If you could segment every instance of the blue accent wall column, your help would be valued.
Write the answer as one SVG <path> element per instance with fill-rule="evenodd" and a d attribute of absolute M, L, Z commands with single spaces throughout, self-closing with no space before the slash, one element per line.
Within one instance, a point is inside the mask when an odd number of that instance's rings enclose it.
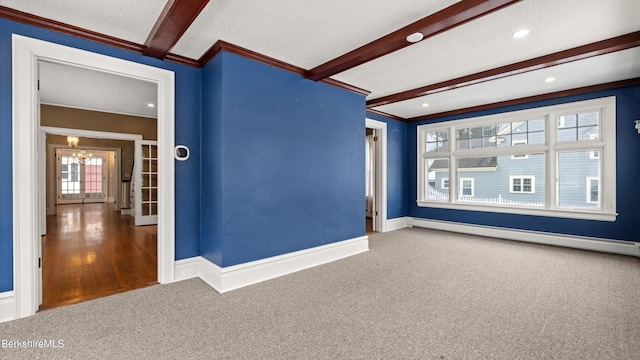
<path fill-rule="evenodd" d="M 220 266 L 229 266 L 359 237 L 365 234 L 364 209 L 364 139 L 365 97 L 322 83 L 313 82 L 297 75 L 222 51 L 203 71 L 203 154 L 201 186 L 203 190 L 201 240 L 202 256 Z M 215 140 L 219 144 L 205 144 Z"/>
<path fill-rule="evenodd" d="M 636 229 L 640 222 L 640 212 L 637 207 L 640 202 L 640 193 L 637 188 L 637 180 L 640 176 L 640 136 L 634 128 L 634 120 L 640 119 L 640 86 L 632 86 L 524 104 L 412 123 L 408 124 L 408 161 L 410 175 L 408 205 L 409 216 L 438 220 L 528 230 L 619 240 L 640 241 L 640 232 Z M 416 154 L 417 150 L 416 135 L 418 125 L 514 111 L 604 97 L 616 96 L 617 125 L 616 174 L 617 211 L 619 215 L 615 222 L 586 220 L 498 213 L 420 207 L 416 206 L 417 163 Z"/>
<path fill-rule="evenodd" d="M 0 19 L 0 165 L 7 175 L 11 172 L 12 162 L 12 33 L 119 58 L 173 71 L 175 75 L 175 143 L 189 146 L 191 153 L 190 158 L 184 162 L 177 162 L 175 170 L 176 221 L 175 240 L 176 260 L 199 255 L 200 193 L 199 183 L 200 175 L 200 159 L 201 73 L 200 69 L 143 56 L 136 53 L 4 19 Z M 0 245 L 0 292 L 13 291 L 13 246 L 12 180 L 11 176 L 0 177 Z"/>
<path fill-rule="evenodd" d="M 199 226 L 200 232 L 200 254 L 216 264 L 222 264 L 222 247 L 223 191 L 223 119 L 222 115 L 224 94 L 223 85 L 223 56 L 218 56 L 213 59 L 203 68 L 202 81 L 202 112 L 203 116 L 201 131 L 201 173 L 200 186 L 201 190 L 200 209 L 201 222 Z"/>

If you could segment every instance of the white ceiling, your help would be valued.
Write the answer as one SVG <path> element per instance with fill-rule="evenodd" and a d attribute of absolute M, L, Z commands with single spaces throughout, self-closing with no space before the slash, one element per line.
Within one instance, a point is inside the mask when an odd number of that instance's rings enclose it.
<path fill-rule="evenodd" d="M 630 33 L 640 30 L 640 0 L 525 0 L 385 56 L 333 76 L 337 80 L 371 91 L 371 99 L 444 81 Z M 170 52 L 197 60 L 219 39 L 303 68 L 310 69 L 451 5 L 457 2 L 450 0 L 407 0 L 399 1 L 377 0 L 296 0 L 242 0 L 211 0 Z M 640 52 L 639 47 L 444 92 L 375 108 L 398 117 L 408 118 L 614 81 L 640 77 Z M 32 0 L 0 0 L 0 5 L 134 42 L 143 45 L 167 0 L 122 0 L 100 1 L 76 0 L 54 1 Z M 100 83 L 103 90 L 119 94 L 135 85 L 125 84 L 128 80 L 103 81 L 95 78 L 86 85 L 90 88 L 63 99 L 60 89 L 81 88 L 78 82 L 88 74 L 73 73 L 57 65 L 43 71 L 42 76 L 57 76 L 46 72 L 64 72 L 61 79 L 50 80 L 60 87 L 47 96 L 50 102 L 82 107 L 73 103 L 85 100 L 89 103 L 107 95 L 97 95 L 95 83 Z M 132 92 L 118 100 L 112 99 L 109 104 L 123 112 L 131 113 L 149 109 L 134 110 Z M 511 37 L 511 33 L 523 28 L 531 30 L 529 37 L 517 40 Z M 557 80 L 550 84 L 544 83 L 543 79 L 552 74 Z M 149 100 L 139 99 L 144 106 Z M 83 99 L 93 95 L 93 100 Z M 427 101 L 430 107 L 422 106 Z"/>
<path fill-rule="evenodd" d="M 40 89 L 39 94 L 41 103 L 45 104 L 99 111 L 154 118 L 157 118 L 157 85 L 154 83 L 89 69 L 51 62 L 39 61 L 39 68 Z M 153 103 L 154 107 L 148 105 Z"/>

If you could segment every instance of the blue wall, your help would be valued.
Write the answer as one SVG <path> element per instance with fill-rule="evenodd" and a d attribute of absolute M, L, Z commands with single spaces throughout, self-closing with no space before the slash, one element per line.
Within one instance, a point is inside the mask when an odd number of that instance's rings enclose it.
<path fill-rule="evenodd" d="M 366 113 L 367 118 L 387 123 L 387 218 L 392 219 L 406 216 L 408 203 L 407 190 L 407 124 L 400 121 L 391 119 L 371 113 Z"/>
<path fill-rule="evenodd" d="M 223 51 L 203 69 L 202 168 L 202 205 L 201 244 L 202 256 L 224 267 L 358 237 L 365 235 L 364 212 L 365 187 L 364 170 L 365 97 L 325 84 L 307 80 L 300 76 Z"/>
<path fill-rule="evenodd" d="M 199 69 L 147 57 L 128 51 L 80 39 L 16 22 L 0 19 L 0 165 L 7 174 L 11 168 L 12 108 L 11 83 L 12 42 L 11 35 L 13 33 L 145 64 L 174 71 L 176 82 L 176 120 L 175 143 L 190 146 L 191 154 L 189 161 L 176 162 L 176 260 L 199 255 L 199 181 L 200 145 L 199 141 L 201 104 L 200 91 L 201 70 Z M 13 290 L 13 274 L 12 205 L 12 180 L 10 176 L 0 177 L 0 203 L 5 204 L 0 210 L 0 292 Z"/>
<path fill-rule="evenodd" d="M 408 125 L 408 139 L 416 139 L 417 125 L 453 120 L 539 107 L 602 97 L 617 96 L 617 175 L 617 210 L 619 214 L 615 222 L 597 221 L 483 212 L 418 207 L 415 203 L 417 177 L 416 162 L 416 141 L 408 141 L 409 183 L 415 184 L 409 187 L 408 215 L 413 217 L 501 227 L 586 236 L 610 239 L 640 241 L 640 234 L 637 230 L 637 224 L 640 224 L 640 212 L 637 207 L 640 202 L 640 193 L 637 189 L 637 180 L 640 176 L 640 136 L 634 129 L 634 120 L 640 119 L 640 86 L 634 86 L 542 101 L 519 105 L 446 117 L 428 121 L 415 122 Z"/>

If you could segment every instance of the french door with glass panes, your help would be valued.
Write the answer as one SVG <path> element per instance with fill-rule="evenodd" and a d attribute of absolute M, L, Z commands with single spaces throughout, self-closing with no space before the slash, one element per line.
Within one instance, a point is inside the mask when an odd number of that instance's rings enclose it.
<path fill-rule="evenodd" d="M 135 140 L 135 157 L 134 172 L 135 176 L 133 185 L 135 190 L 135 207 L 134 222 L 136 226 L 157 224 L 158 212 L 158 164 L 157 141 L 145 140 Z"/>
<path fill-rule="evenodd" d="M 57 203 L 62 204 L 75 203 L 106 202 L 106 174 L 107 176 L 106 156 L 102 153 L 92 153 L 90 157 L 88 151 L 83 154 L 79 151 L 75 151 L 63 149 L 59 149 L 56 153 L 57 163 L 57 179 L 58 186 Z"/>

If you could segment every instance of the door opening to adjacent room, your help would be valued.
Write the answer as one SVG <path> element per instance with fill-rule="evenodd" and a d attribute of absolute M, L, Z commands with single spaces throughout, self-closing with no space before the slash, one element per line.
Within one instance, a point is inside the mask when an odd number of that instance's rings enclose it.
<path fill-rule="evenodd" d="M 365 154 L 366 162 L 365 167 L 367 174 L 365 178 L 367 183 L 365 186 L 366 190 L 365 207 L 365 223 L 366 233 L 379 232 L 385 232 L 387 228 L 387 157 L 386 153 L 387 145 L 387 124 L 383 122 L 366 118 L 365 126 L 366 130 Z"/>
<path fill-rule="evenodd" d="M 109 75 L 136 82 L 147 82 L 154 86 L 153 95 L 157 109 L 156 120 L 158 164 L 157 183 L 162 192 L 158 192 L 157 207 L 158 226 L 153 236 L 158 238 L 152 256 L 156 257 L 155 266 L 151 266 L 155 272 L 154 282 L 167 283 L 174 281 L 175 251 L 175 198 L 173 150 L 174 144 L 175 97 L 174 72 L 167 70 L 13 34 L 13 52 L 12 83 L 13 103 L 12 138 L 13 149 L 12 164 L 13 188 L 14 283 L 13 300 L 15 304 L 15 319 L 30 316 L 37 312 L 42 301 L 42 265 L 43 260 L 41 235 L 47 234 L 45 167 L 45 130 L 41 128 L 40 111 L 42 104 L 40 100 L 39 64 L 45 62 Z M 89 207 L 106 207 L 111 214 L 118 213 L 107 208 L 114 204 L 101 202 L 78 205 L 72 204 L 59 204 L 67 207 L 82 206 L 85 212 L 68 211 L 60 218 L 62 226 L 69 232 L 77 226 L 83 229 L 82 242 L 86 245 L 91 245 L 103 228 L 94 220 L 96 211 Z M 63 261 L 63 266 L 79 261 L 96 264 L 101 262 L 100 251 L 94 249 Z M 73 222 L 74 226 L 67 226 L 69 217 L 74 218 L 75 214 L 86 222 Z M 82 278 L 82 286 L 89 289 L 94 285 Z M 100 82 L 94 82 L 91 90 L 101 90 Z M 118 279 L 118 285 L 127 285 L 125 280 Z M 96 99 L 103 101 L 110 98 L 103 96 Z M 126 268 L 122 268 L 122 272 L 131 272 Z M 83 128 L 79 125 L 71 130 Z M 90 110 L 101 110 L 84 107 Z M 108 247 L 106 251 L 114 251 Z"/>
<path fill-rule="evenodd" d="M 378 215 L 376 210 L 376 200 L 375 195 L 376 191 L 376 143 L 378 139 L 375 129 L 366 128 L 365 160 L 366 161 L 365 170 L 365 176 L 366 184 L 365 188 L 366 200 L 366 235 L 376 231 L 375 218 Z"/>

